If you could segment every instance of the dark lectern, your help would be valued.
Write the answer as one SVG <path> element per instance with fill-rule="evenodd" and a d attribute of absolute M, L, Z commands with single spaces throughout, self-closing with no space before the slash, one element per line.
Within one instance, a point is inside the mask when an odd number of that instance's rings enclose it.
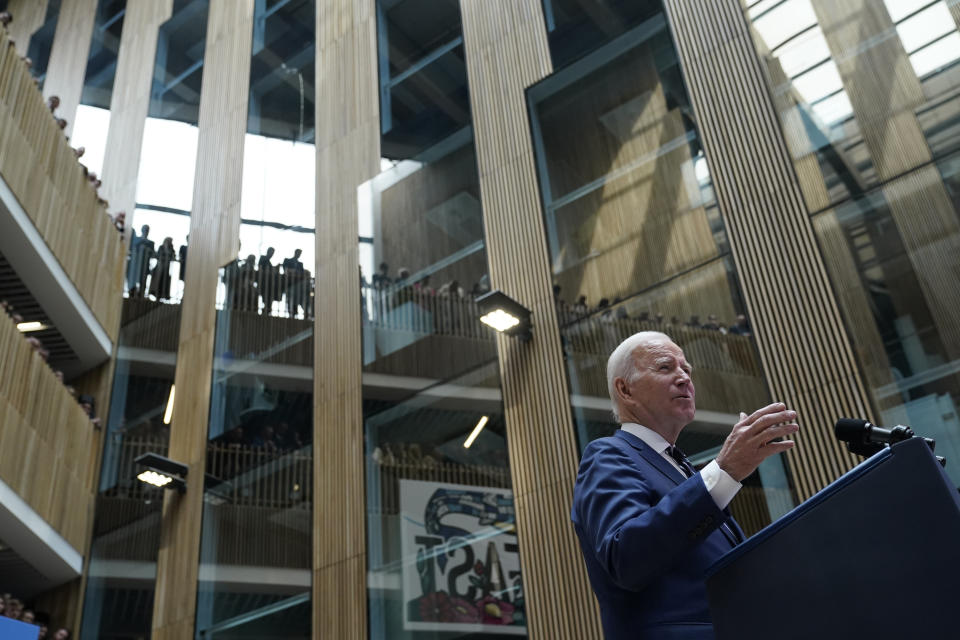
<path fill-rule="evenodd" d="M 960 638 L 960 496 L 925 442 L 916 437 L 881 451 L 720 559 L 709 571 L 707 587 L 717 640 L 857 639 Z"/>

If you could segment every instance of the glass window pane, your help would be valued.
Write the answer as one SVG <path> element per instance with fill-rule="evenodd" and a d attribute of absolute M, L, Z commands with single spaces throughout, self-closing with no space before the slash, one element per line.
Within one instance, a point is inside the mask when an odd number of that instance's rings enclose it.
<path fill-rule="evenodd" d="M 930 0 L 884 0 L 891 19 L 895 23 L 900 21 L 905 17 L 917 11 L 923 7 L 930 4 Z"/>
<path fill-rule="evenodd" d="M 547 24 L 548 38 L 554 69 L 559 69 L 615 39 L 633 28 L 649 26 L 651 21 L 658 22 L 662 20 L 660 0 L 606 0 L 586 3 L 579 0 L 543 0 L 544 14 Z"/>
<path fill-rule="evenodd" d="M 806 103 L 812 103 L 843 88 L 843 84 L 836 66 L 831 60 L 793 79 L 793 85 Z"/>
<path fill-rule="evenodd" d="M 821 122 L 827 125 L 831 125 L 848 117 L 853 113 L 849 98 L 844 90 L 836 94 L 823 99 L 812 107 L 814 112 Z"/>
<path fill-rule="evenodd" d="M 813 218 L 832 279 L 836 284 L 842 309 L 882 424 L 909 424 L 919 435 L 936 439 L 936 453 L 947 458 L 946 472 L 960 486 L 960 422 L 956 406 L 960 395 L 960 342 L 957 335 L 960 288 L 957 279 L 943 276 L 956 268 L 956 257 L 960 244 L 960 155 L 954 154 L 932 166 L 923 167 Z"/>
<path fill-rule="evenodd" d="M 906 51 L 911 52 L 928 43 L 940 36 L 957 29 L 949 10 L 944 3 L 939 2 L 897 25 L 897 31 Z"/>
<path fill-rule="evenodd" d="M 777 51 L 777 55 L 785 75 L 792 78 L 809 69 L 816 64 L 821 63 L 830 57 L 830 52 L 822 31 L 818 28 L 813 28 L 786 44 Z"/>
<path fill-rule="evenodd" d="M 910 61 L 917 75 L 921 77 L 945 67 L 960 58 L 960 34 L 953 33 L 909 56 Z"/>
<path fill-rule="evenodd" d="M 393 101 L 392 122 L 382 121 L 382 172 L 357 189 L 360 276 L 367 529 L 369 636 L 374 639 L 426 637 L 449 638 L 526 637 L 526 620 L 513 499 L 507 455 L 506 428 L 493 332 L 479 321 L 475 296 L 490 290 L 477 167 L 462 46 L 458 45 L 399 81 L 381 65 L 379 81 L 393 84 L 380 98 Z M 459 7 L 453 17 L 442 8 L 425 21 L 439 33 L 445 19 L 456 42 L 461 37 Z M 380 20 L 380 42 L 396 33 Z"/>
<path fill-rule="evenodd" d="M 787 0 L 754 19 L 753 25 L 759 32 L 767 45 L 771 50 L 775 49 L 791 37 L 817 23 L 816 16 L 809 0 Z"/>
<path fill-rule="evenodd" d="M 571 400 L 580 447 L 615 430 L 606 378 L 606 360 L 621 340 L 644 330 L 667 332 L 694 365 L 698 413 L 680 435 L 680 445 L 702 464 L 713 458 L 744 406 L 762 407 L 769 403 L 765 380 L 753 342 L 749 319 L 745 315 L 723 222 L 713 195 L 708 159 L 704 154 L 669 30 L 665 26 L 653 34 L 632 31 L 634 40 L 615 55 L 605 55 L 604 48 L 529 88 L 528 98 L 554 278 L 554 293 L 571 393 Z M 780 460 L 775 460 L 733 504 L 749 529 L 759 529 L 793 504 Z"/>
<path fill-rule="evenodd" d="M 803 35 L 771 53 L 764 16 L 757 16 L 752 25 L 757 49 L 768 70 L 766 76 L 809 210 L 818 213 L 848 198 L 861 196 L 866 190 L 960 149 L 960 130 L 956 107 L 956 88 L 960 83 L 960 40 L 954 19 L 943 2 L 869 2 L 853 5 L 823 2 L 818 3 L 816 37 Z M 810 71 L 795 73 L 805 60 L 832 51 L 843 51 L 842 60 L 831 59 Z"/>

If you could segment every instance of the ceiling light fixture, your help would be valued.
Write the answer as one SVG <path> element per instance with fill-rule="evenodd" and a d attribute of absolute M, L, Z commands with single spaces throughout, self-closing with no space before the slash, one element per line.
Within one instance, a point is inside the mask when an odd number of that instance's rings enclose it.
<path fill-rule="evenodd" d="M 473 443 L 489 420 L 488 416 L 484 415 L 480 419 L 475 427 L 466 440 L 463 445 L 464 448 L 469 448 Z"/>
<path fill-rule="evenodd" d="M 140 455 L 135 460 L 136 467 L 144 469 L 135 477 L 142 482 L 161 488 L 175 489 L 182 493 L 186 490 L 186 483 L 185 479 L 188 471 L 188 466 L 155 453 L 151 452 Z"/>
<path fill-rule="evenodd" d="M 477 303 L 481 322 L 506 335 L 518 337 L 523 341 L 529 341 L 532 335 L 530 317 L 531 311 L 499 290 L 495 290 L 478 298 Z"/>
<path fill-rule="evenodd" d="M 167 425 L 171 422 L 174 404 L 175 396 L 175 385 L 172 384 L 170 390 L 166 407 L 163 418 L 163 423 Z"/>
<path fill-rule="evenodd" d="M 18 330 L 23 333 L 38 331 L 43 330 L 49 328 L 49 327 L 41 322 L 37 321 L 30 321 L 28 322 L 21 322 L 16 325 Z"/>

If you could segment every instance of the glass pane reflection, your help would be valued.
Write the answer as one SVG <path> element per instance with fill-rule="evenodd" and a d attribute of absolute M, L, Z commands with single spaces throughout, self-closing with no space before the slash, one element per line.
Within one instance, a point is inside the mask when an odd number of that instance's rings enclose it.
<path fill-rule="evenodd" d="M 681 434 L 679 443 L 698 464 L 711 461 L 742 410 L 761 408 L 771 401 L 752 336 L 754 329 L 746 316 L 724 224 L 715 200 L 711 177 L 666 21 L 659 13 L 612 42 L 527 90 L 554 277 L 554 293 L 571 390 L 571 400 L 580 447 L 614 430 L 606 381 L 606 358 L 623 339 L 641 330 L 663 331 L 673 338 L 693 365 L 698 407 L 696 418 Z M 743 528 L 755 532 L 794 505 L 782 457 L 771 458 L 731 504 Z"/>
<path fill-rule="evenodd" d="M 104 434 L 104 448 L 82 621 L 81 634 L 86 637 L 132 640 L 149 636 L 151 624 L 163 492 L 136 480 L 135 457 L 148 452 L 166 455 L 169 439 L 169 427 L 163 420 L 173 383 L 180 319 L 179 306 L 155 305 L 141 299 L 126 299 L 123 308 L 109 415 Z"/>
<path fill-rule="evenodd" d="M 823 210 L 846 199 L 861 197 L 868 189 L 960 148 L 960 102 L 957 91 L 960 84 L 960 38 L 956 20 L 944 1 L 891 1 L 862 3 L 856 7 L 820 0 L 790 0 L 761 11 L 752 6 L 746 10 L 758 52 L 767 66 L 767 77 L 807 204 L 812 213 Z"/>
<path fill-rule="evenodd" d="M 933 167 L 925 167 L 814 218 L 815 225 L 847 321 L 882 424 L 908 424 L 919 434 L 937 440 L 936 453 L 947 458 L 947 473 L 960 486 L 960 421 L 956 410 L 960 389 L 960 338 L 957 300 L 960 295 L 957 279 L 943 276 L 956 268 L 956 257 L 960 248 L 960 154 L 954 154 Z M 945 191 L 949 198 L 937 196 Z"/>
<path fill-rule="evenodd" d="M 358 189 L 361 307 L 363 346 L 363 398 L 366 448 L 370 634 L 372 638 L 493 638 L 504 634 L 525 636 L 526 623 L 496 350 L 492 332 L 480 323 L 474 296 L 489 289 L 477 170 L 471 133 L 465 129 L 415 159 L 397 163 Z M 475 429 L 479 433 L 467 448 L 467 439 Z"/>

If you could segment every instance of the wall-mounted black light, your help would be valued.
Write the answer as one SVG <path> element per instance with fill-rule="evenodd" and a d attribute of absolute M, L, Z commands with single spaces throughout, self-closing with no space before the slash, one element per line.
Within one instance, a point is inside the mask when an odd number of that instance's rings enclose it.
<path fill-rule="evenodd" d="M 186 488 L 185 479 L 189 468 L 185 465 L 155 453 L 146 453 L 138 456 L 135 460 L 137 467 L 143 469 L 136 477 L 141 481 L 156 487 L 171 489 L 176 489 L 182 494 Z"/>
<path fill-rule="evenodd" d="M 530 340 L 531 334 L 530 310 L 508 296 L 500 290 L 495 290 L 478 298 L 477 303 L 481 322 L 504 334 L 517 337 L 524 341 Z"/>

